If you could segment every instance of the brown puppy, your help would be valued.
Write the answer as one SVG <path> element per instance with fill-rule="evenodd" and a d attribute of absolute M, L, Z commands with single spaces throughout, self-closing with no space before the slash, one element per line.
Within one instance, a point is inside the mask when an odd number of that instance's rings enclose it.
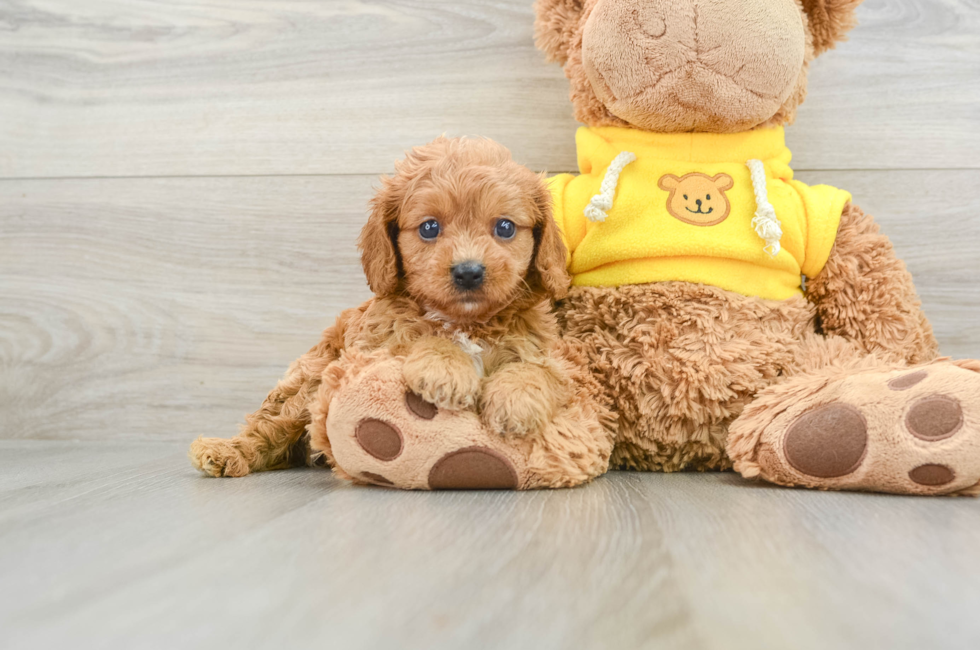
<path fill-rule="evenodd" d="M 550 300 L 564 296 L 569 282 L 565 269 L 565 249 L 551 214 L 551 197 L 542 179 L 511 160 L 508 150 L 490 140 L 440 139 L 411 151 L 392 177 L 384 179 L 359 242 L 364 270 L 376 297 L 357 308 L 347 310 L 323 334 L 320 343 L 295 362 L 258 411 L 251 415 L 240 434 L 232 439 L 197 439 L 189 450 L 194 466 L 213 476 L 243 476 L 253 471 L 282 468 L 310 461 L 311 406 L 324 423 L 332 395 L 328 389 L 341 383 L 336 375 L 346 372 L 345 359 L 383 350 L 403 360 L 402 371 L 406 387 L 427 402 L 449 411 L 477 408 L 486 429 L 497 434 L 537 435 L 576 394 L 565 368 L 551 353 L 558 343 L 556 322 L 550 311 Z M 327 432 L 320 430 L 312 446 L 333 463 Z M 603 471 L 608 451 L 590 465 L 589 477 Z"/>

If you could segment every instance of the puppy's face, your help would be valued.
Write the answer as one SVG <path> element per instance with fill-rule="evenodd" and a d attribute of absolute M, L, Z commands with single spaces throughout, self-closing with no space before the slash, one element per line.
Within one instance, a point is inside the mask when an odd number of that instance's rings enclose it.
<path fill-rule="evenodd" d="M 473 164 L 457 170 L 436 169 L 430 177 L 419 182 L 417 188 L 406 199 L 405 206 L 398 219 L 398 247 L 401 253 L 406 290 L 428 309 L 443 313 L 453 321 L 482 320 L 514 301 L 520 292 L 529 290 L 524 280 L 533 258 L 535 217 L 531 203 L 503 170 Z"/>
<path fill-rule="evenodd" d="M 438 312 L 453 322 L 482 322 L 517 300 L 540 294 L 562 295 L 567 284 L 564 248 L 550 214 L 550 197 L 540 178 L 512 161 L 505 148 L 486 140 L 439 140 L 411 152 L 394 178 L 388 179 L 375 201 L 375 219 L 386 222 L 383 230 L 369 223 L 361 240 L 365 269 L 372 287 L 377 294 L 400 287 L 428 310 Z M 377 255 L 392 254 L 394 263 L 378 274 Z M 388 251 L 374 234 L 381 232 L 391 243 Z"/>

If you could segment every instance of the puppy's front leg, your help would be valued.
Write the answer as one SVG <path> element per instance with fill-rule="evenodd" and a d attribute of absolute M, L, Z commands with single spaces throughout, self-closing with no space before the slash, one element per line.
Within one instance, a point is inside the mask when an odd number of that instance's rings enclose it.
<path fill-rule="evenodd" d="M 528 435 L 537 433 L 556 416 L 557 412 L 570 399 L 570 388 L 564 375 L 549 359 L 538 362 L 514 362 L 503 365 L 485 380 L 481 401 L 481 410 L 483 421 L 493 431 L 502 435 Z"/>
<path fill-rule="evenodd" d="M 403 374 L 408 388 L 427 401 L 447 410 L 456 411 L 476 406 L 481 381 L 472 357 L 451 341 L 435 337 L 424 337 L 413 345 L 403 367 Z"/>

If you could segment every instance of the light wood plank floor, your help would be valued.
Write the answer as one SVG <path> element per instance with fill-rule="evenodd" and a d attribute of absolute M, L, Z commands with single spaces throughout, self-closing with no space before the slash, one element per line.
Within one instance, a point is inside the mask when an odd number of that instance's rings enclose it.
<path fill-rule="evenodd" d="M 299 470 L 217 482 L 195 475 L 183 455 L 189 441 L 199 435 L 227 435 L 338 312 L 368 296 L 353 245 L 375 183 L 405 149 L 443 133 L 493 136 L 536 171 L 574 169 L 573 123 L 564 76 L 532 48 L 530 0 L 208 0 L 0 0 L 0 586 L 0 648 L 92 647 L 611 648 L 980 648 L 980 502 L 793 491 L 747 484 L 734 475 L 610 475 L 581 490 L 530 494 L 412 494 L 344 485 L 325 471 Z M 866 0 L 852 39 L 813 64 L 808 101 L 788 134 L 802 180 L 846 187 L 876 217 L 910 267 L 946 355 L 980 357 L 980 7 L 975 0 Z"/>
<path fill-rule="evenodd" d="M 187 472 L 181 444 L 0 441 L 0 626 L 8 648 L 101 647 L 108 637 L 114 647 L 191 648 L 205 647 L 548 648 L 976 648 L 980 638 L 975 612 L 980 608 L 980 531 L 975 500 L 937 500 L 799 491 L 745 484 L 734 475 L 673 475 L 614 473 L 581 490 L 528 493 L 412 493 L 352 487 L 317 469 L 267 473 L 236 481 L 206 480 Z"/>

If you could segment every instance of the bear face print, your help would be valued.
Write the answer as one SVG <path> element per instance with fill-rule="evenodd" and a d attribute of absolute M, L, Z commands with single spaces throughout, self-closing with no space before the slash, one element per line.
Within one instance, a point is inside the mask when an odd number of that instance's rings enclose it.
<path fill-rule="evenodd" d="M 668 212 L 674 217 L 688 224 L 699 226 L 713 226 L 722 222 L 730 215 L 731 205 L 725 193 L 735 185 L 732 177 L 724 173 L 711 177 L 705 174 L 696 172 L 680 177 L 670 174 L 664 175 L 659 181 L 659 187 L 670 193 L 667 202 Z"/>

